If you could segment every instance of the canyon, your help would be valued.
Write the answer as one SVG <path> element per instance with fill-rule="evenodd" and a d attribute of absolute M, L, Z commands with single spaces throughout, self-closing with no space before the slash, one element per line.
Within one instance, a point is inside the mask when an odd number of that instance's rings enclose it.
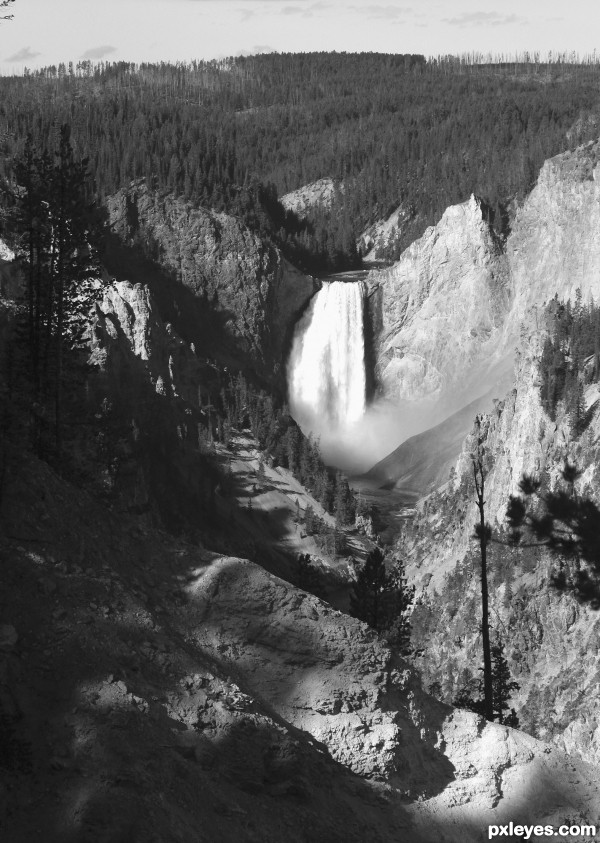
<path fill-rule="evenodd" d="M 492 232 L 478 198 L 450 208 L 392 267 L 347 284 L 321 282 L 301 273 L 236 219 L 134 184 L 107 200 L 113 238 L 106 263 L 110 282 L 89 323 L 89 391 L 125 403 L 125 416 L 156 435 L 147 451 L 130 447 L 110 503 L 30 454 L 10 466 L 3 506 L 0 693 L 20 746 L 30 746 L 42 786 L 20 769 L 2 780 L 0 815 L 14 840 L 111 841 L 135 833 L 149 840 L 266 841 L 478 841 L 490 823 L 599 824 L 598 621 L 595 613 L 548 589 L 551 557 L 509 560 L 498 552 L 492 596 L 494 624 L 511 633 L 506 655 L 520 687 L 514 703 L 528 734 L 449 706 L 464 670 L 478 663 L 477 597 L 470 538 L 476 510 L 468 487 L 473 417 L 478 412 L 490 462 L 486 503 L 495 532 L 503 528 L 506 501 L 524 472 L 545 472 L 555 481 L 565 457 L 587 467 L 577 486 L 581 494 L 597 495 L 599 412 L 577 442 L 570 442 L 567 418 L 548 419 L 540 403 L 538 363 L 546 331 L 540 305 L 551 298 L 598 297 L 600 278 L 598 142 L 549 160 L 515 216 L 506 242 Z M 249 368 L 265 383 L 282 386 L 290 352 L 292 394 L 328 423 L 367 411 L 369 377 L 378 385 L 378 405 L 414 415 L 412 434 L 423 436 L 437 422 L 441 454 L 427 463 L 427 439 L 411 492 L 422 496 L 397 548 L 419 593 L 413 617 L 417 658 L 409 665 L 364 624 L 294 584 L 290 565 L 225 551 L 193 521 L 209 499 L 224 509 L 221 480 L 191 453 L 223 367 Z M 236 437 L 212 449 L 245 489 L 233 502 L 230 533 L 262 531 L 262 515 L 239 512 L 254 483 L 288 484 L 289 512 L 310 505 L 283 470 L 270 468 L 263 482 Z M 9 249 L 1 251 L 3 326 L 20 283 Z M 411 473 L 404 453 L 373 472 L 374 481 L 394 485 Z M 264 507 L 281 520 L 286 505 L 273 497 Z"/>

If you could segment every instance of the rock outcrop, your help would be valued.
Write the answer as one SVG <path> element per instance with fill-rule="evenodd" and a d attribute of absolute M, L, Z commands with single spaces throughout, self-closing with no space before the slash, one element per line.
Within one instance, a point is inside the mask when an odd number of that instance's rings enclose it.
<path fill-rule="evenodd" d="M 252 366 L 268 378 L 281 367 L 295 322 L 318 286 L 312 278 L 301 273 L 285 260 L 277 249 L 266 244 L 237 218 L 201 208 L 167 194 L 151 191 L 141 184 L 134 184 L 129 189 L 120 191 L 107 201 L 112 230 L 129 246 L 141 245 L 146 255 L 159 264 L 171 280 L 192 295 L 176 304 L 183 318 L 190 322 L 190 314 L 184 312 L 191 308 L 202 327 L 200 335 L 193 337 L 199 347 L 204 342 L 203 352 L 210 354 L 211 347 L 228 351 L 236 362 Z M 187 332 L 194 332 L 193 324 Z"/>
<path fill-rule="evenodd" d="M 157 393 L 173 398 L 182 398 L 197 409 L 206 367 L 198 358 L 193 347 L 184 342 L 170 323 L 165 323 L 150 289 L 145 285 L 115 281 L 106 289 L 102 301 L 97 304 L 91 332 L 91 363 L 104 369 L 110 368 L 115 376 L 130 366 L 132 357 L 137 359 L 141 364 L 142 377 L 153 386 Z"/>
<path fill-rule="evenodd" d="M 343 191 L 343 185 L 335 183 L 333 179 L 326 177 L 309 184 L 303 186 L 282 196 L 280 202 L 286 210 L 291 210 L 300 217 L 306 216 L 316 206 L 328 211 L 331 207 L 336 189 Z"/>
<path fill-rule="evenodd" d="M 479 840 L 481 828 L 471 837 L 469 823 L 484 822 L 532 821 L 544 816 L 549 823 L 558 824 L 568 804 L 574 811 L 599 810 L 596 791 L 583 763 L 569 760 L 581 778 L 564 776 L 565 754 L 511 729 L 482 721 L 478 716 L 442 705 L 423 693 L 413 671 L 389 651 L 368 627 L 242 560 L 224 558 L 195 570 L 196 580 L 188 586 L 189 601 L 179 620 L 190 644 L 215 654 L 245 692 L 290 724 L 315 738 L 337 761 L 361 775 L 386 782 L 406 797 L 420 800 L 408 809 L 425 836 L 445 833 L 447 839 Z"/>
<path fill-rule="evenodd" d="M 448 401 L 453 411 L 487 390 L 512 361 L 520 325 L 530 307 L 555 297 L 573 297 L 577 288 L 586 296 L 600 297 L 600 244 L 597 234 L 600 227 L 600 140 L 552 158 L 543 165 L 535 188 L 516 213 L 511 232 L 505 244 L 494 235 L 486 219 L 485 209 L 473 196 L 468 202 L 447 209 L 439 223 L 414 242 L 391 269 L 369 275 L 372 302 L 370 309 L 378 337 L 377 372 L 384 395 L 394 399 Z"/>
<path fill-rule="evenodd" d="M 392 247 L 401 236 L 403 229 L 409 221 L 414 219 L 403 205 L 399 205 L 387 218 L 379 220 L 366 228 L 358 239 L 357 244 L 363 255 L 363 262 L 371 264 L 384 257 L 386 250 Z"/>
<path fill-rule="evenodd" d="M 504 330 L 510 295 L 506 265 L 502 250 L 483 217 L 481 205 L 473 196 L 469 202 L 448 209 L 437 226 L 429 228 L 421 238 L 410 246 L 394 266 L 368 277 L 372 301 L 370 308 L 378 335 L 377 375 L 385 396 L 393 400 L 417 400 L 426 398 L 438 401 L 452 393 L 452 409 L 455 410 L 476 396 L 481 384 L 490 377 L 490 370 L 499 363 L 498 342 Z"/>
<path fill-rule="evenodd" d="M 600 762 L 600 730 L 597 723 L 600 619 L 598 613 L 580 605 L 569 595 L 560 595 L 549 586 L 556 559 L 542 549 L 513 550 L 503 543 L 508 495 L 516 494 L 523 473 L 543 478 L 552 488 L 558 481 L 565 459 L 585 468 L 577 486 L 579 492 L 598 500 L 600 416 L 596 410 L 586 431 L 574 442 L 568 420 L 562 415 L 552 422 L 541 406 L 539 384 L 539 361 L 546 331 L 535 328 L 544 319 L 533 312 L 522 339 L 515 371 L 515 386 L 489 415 L 482 417 L 479 432 L 487 455 L 486 512 L 496 539 L 489 547 L 490 598 L 492 626 L 504 643 L 511 673 L 520 686 L 513 701 L 524 729 L 580 753 L 592 763 Z M 420 504 L 412 533 L 406 535 L 403 548 L 409 559 L 410 573 L 422 596 L 415 615 L 416 646 L 427 646 L 427 658 L 421 663 L 426 684 L 439 681 L 443 695 L 451 700 L 463 684 L 476 677 L 473 666 L 481 661 L 478 622 L 480 603 L 477 551 L 472 540 L 473 527 L 478 517 L 472 485 L 474 434 L 466 440 L 449 482 Z"/>

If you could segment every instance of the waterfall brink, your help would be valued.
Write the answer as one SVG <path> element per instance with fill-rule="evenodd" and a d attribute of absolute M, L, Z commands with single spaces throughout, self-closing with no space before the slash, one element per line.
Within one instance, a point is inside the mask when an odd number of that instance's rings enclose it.
<path fill-rule="evenodd" d="M 288 368 L 289 403 L 292 414 L 304 429 L 322 437 L 322 442 L 337 434 L 342 434 L 362 419 L 366 408 L 366 383 L 364 349 L 364 303 L 365 289 L 362 282 L 335 282 L 325 284 L 311 302 L 307 311 L 296 327 Z"/>

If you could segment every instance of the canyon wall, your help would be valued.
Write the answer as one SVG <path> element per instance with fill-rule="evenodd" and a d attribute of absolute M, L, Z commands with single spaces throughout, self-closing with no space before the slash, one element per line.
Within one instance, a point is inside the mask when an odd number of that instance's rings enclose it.
<path fill-rule="evenodd" d="M 550 488 L 557 486 L 565 459 L 585 469 L 577 484 L 578 493 L 598 501 L 600 454 L 600 415 L 596 408 L 586 431 L 576 438 L 563 412 L 554 423 L 541 407 L 539 360 L 546 332 L 537 328 L 534 314 L 523 334 L 515 371 L 515 386 L 489 415 L 482 416 L 479 431 L 468 437 L 449 481 L 419 505 L 414 523 L 404 536 L 401 548 L 407 558 L 410 575 L 421 596 L 414 616 L 415 646 L 427 648 L 420 663 L 426 686 L 436 683 L 444 699 L 454 699 L 461 687 L 477 677 L 476 666 L 481 662 L 479 558 L 472 531 L 478 517 L 473 486 L 471 456 L 477 435 L 481 435 L 486 456 L 486 516 L 492 527 L 493 539 L 488 551 L 491 634 L 503 641 L 512 677 L 521 685 L 513 699 L 522 727 L 533 734 L 579 752 L 594 764 L 600 762 L 600 731 L 597 714 L 600 673 L 600 616 L 590 608 L 579 605 L 571 595 L 558 593 L 550 584 L 559 560 L 546 549 L 526 546 L 517 550 L 506 544 L 506 511 L 509 495 L 517 493 L 519 482 L 524 472 L 545 480 Z M 592 385 L 587 392 L 588 405 L 597 398 L 597 389 Z"/>
<path fill-rule="evenodd" d="M 512 230 L 505 243 L 494 234 L 487 221 L 488 211 L 476 198 L 447 210 L 439 223 L 410 246 L 394 266 L 382 272 L 371 272 L 367 280 L 369 326 L 374 335 L 373 356 L 381 396 L 423 416 L 422 431 L 448 419 L 453 431 L 466 435 L 471 423 L 460 411 L 473 401 L 478 401 L 477 412 L 490 411 L 493 398 L 501 399 L 509 386 L 522 326 L 532 308 L 557 296 L 574 300 L 578 289 L 583 301 L 600 298 L 600 171 L 598 167 L 600 140 L 548 160 L 542 168 L 536 186 L 515 214 Z M 401 447 L 371 472 L 382 482 L 401 482 L 406 475 L 407 457 Z M 425 470 L 411 469 L 410 484 L 422 493 L 432 489 L 431 477 L 438 478 L 429 460 Z M 455 447 L 452 455 L 446 449 L 440 457 L 445 463 L 459 453 Z"/>
<path fill-rule="evenodd" d="M 425 398 L 436 401 L 444 399 L 455 409 L 489 389 L 500 371 L 505 372 L 512 361 L 521 322 L 530 307 L 554 297 L 573 297 L 578 287 L 584 297 L 600 297 L 600 213 L 599 140 L 545 162 L 535 187 L 516 213 L 511 232 L 505 244 L 496 237 L 486 220 L 486 207 L 473 196 L 468 202 L 448 208 L 439 223 L 414 242 L 390 269 L 370 274 L 368 280 L 378 338 L 376 367 L 381 389 L 387 398 L 415 401 Z"/>
<path fill-rule="evenodd" d="M 437 226 L 428 228 L 423 236 L 409 247 L 395 265 L 387 270 L 369 275 L 368 283 L 378 311 L 378 333 L 377 374 L 384 394 L 392 400 L 440 399 L 460 385 L 461 396 L 455 395 L 457 402 L 468 393 L 498 359 L 498 340 L 502 333 L 509 306 L 510 293 L 505 256 L 483 217 L 481 204 L 473 196 L 467 203 L 448 208 Z"/>
<path fill-rule="evenodd" d="M 229 354 L 234 364 L 253 367 L 268 379 L 283 371 L 283 361 L 291 339 L 294 324 L 319 285 L 287 262 L 276 248 L 264 242 L 237 218 L 202 208 L 168 194 L 151 191 L 142 184 L 134 184 L 107 200 L 111 228 L 120 241 L 133 249 L 137 248 L 163 269 L 169 280 L 189 294 L 186 299 L 179 288 L 178 312 L 173 317 L 182 333 L 194 339 L 199 349 Z M 112 265 L 121 266 L 125 263 L 123 251 L 118 249 Z"/>

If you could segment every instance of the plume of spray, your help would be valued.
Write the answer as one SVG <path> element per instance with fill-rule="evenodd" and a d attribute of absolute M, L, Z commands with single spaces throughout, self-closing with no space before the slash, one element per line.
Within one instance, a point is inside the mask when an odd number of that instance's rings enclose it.
<path fill-rule="evenodd" d="M 327 462 L 352 473 L 364 471 L 406 437 L 422 428 L 422 415 L 404 411 L 388 402 L 377 402 L 367 409 L 364 333 L 365 287 L 363 283 L 334 281 L 325 284 L 314 297 L 296 328 L 288 365 L 289 409 L 304 431 L 318 437 L 322 455 Z"/>
<path fill-rule="evenodd" d="M 367 407 L 364 335 L 365 285 L 361 282 L 334 281 L 323 285 L 296 326 L 287 369 L 290 411 L 304 431 L 318 438 L 321 452 L 326 462 L 353 474 L 360 474 L 385 457 L 408 438 L 436 425 L 481 395 L 485 400 L 480 409 L 484 411 L 491 402 L 488 391 L 491 385 L 498 385 L 512 369 L 512 355 L 507 356 L 472 373 L 472 379 L 463 379 L 463 387 L 434 393 L 419 400 L 399 400 L 394 402 L 379 398 Z"/>

